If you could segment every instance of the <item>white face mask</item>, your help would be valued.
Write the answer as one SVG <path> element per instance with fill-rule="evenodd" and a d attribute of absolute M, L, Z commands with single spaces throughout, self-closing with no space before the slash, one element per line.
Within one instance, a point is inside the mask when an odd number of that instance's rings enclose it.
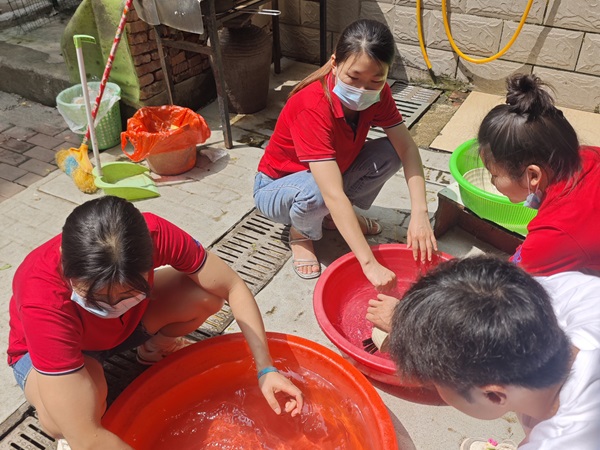
<path fill-rule="evenodd" d="M 333 89 L 333 91 L 338 97 L 344 106 L 353 111 L 361 111 L 366 109 L 376 103 L 380 100 L 380 94 L 381 90 L 370 90 L 360 89 L 342 82 L 339 78 L 336 77 L 336 84 Z"/>
<path fill-rule="evenodd" d="M 74 291 L 72 291 L 71 300 L 73 301 L 87 311 L 99 317 L 106 319 L 118 318 L 146 298 L 146 294 L 141 293 L 133 297 L 121 300 L 114 306 L 104 302 L 95 302 L 96 305 L 89 304 L 86 299 L 82 297 Z"/>

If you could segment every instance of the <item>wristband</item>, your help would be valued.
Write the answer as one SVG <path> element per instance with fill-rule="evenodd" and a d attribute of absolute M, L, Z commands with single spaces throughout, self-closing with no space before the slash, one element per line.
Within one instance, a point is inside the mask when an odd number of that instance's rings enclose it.
<path fill-rule="evenodd" d="M 257 373 L 257 378 L 259 379 L 264 375 L 271 372 L 278 372 L 278 370 L 276 367 L 272 366 L 268 366 L 264 368 Z"/>

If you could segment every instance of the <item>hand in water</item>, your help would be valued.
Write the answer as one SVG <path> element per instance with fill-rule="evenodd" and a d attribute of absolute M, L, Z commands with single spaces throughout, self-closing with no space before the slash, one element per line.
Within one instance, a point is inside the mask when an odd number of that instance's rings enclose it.
<path fill-rule="evenodd" d="M 400 300 L 391 296 L 383 294 L 379 294 L 376 299 L 370 299 L 366 317 L 375 326 L 380 329 L 389 333 L 391 329 L 391 325 L 394 309 Z"/>
<path fill-rule="evenodd" d="M 377 262 L 368 267 L 364 269 L 364 273 L 370 283 L 374 286 L 377 291 L 382 292 L 388 292 L 396 287 L 396 276 L 394 272 L 388 269 Z"/>
<path fill-rule="evenodd" d="M 292 418 L 301 413 L 303 405 L 303 396 L 301 391 L 287 378 L 278 372 L 271 372 L 262 376 L 259 380 L 259 386 L 265 398 L 275 413 L 280 414 L 281 408 L 279 403 L 275 396 L 276 393 L 282 392 L 290 396 L 285 405 L 284 410 L 287 413 L 291 413 Z"/>

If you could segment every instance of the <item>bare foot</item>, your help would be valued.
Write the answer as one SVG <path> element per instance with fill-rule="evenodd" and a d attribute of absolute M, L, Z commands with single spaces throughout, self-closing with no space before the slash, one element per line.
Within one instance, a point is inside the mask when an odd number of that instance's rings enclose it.
<path fill-rule="evenodd" d="M 290 227 L 290 238 L 289 242 L 293 255 L 293 263 L 295 272 L 302 278 L 315 278 L 319 276 L 321 272 L 320 265 L 314 251 L 313 241 L 305 237 L 294 228 Z"/>

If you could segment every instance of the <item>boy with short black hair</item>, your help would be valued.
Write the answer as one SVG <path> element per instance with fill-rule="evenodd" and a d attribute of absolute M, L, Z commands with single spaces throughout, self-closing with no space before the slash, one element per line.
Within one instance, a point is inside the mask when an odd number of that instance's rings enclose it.
<path fill-rule="evenodd" d="M 403 377 L 414 378 L 434 385 L 445 402 L 471 416 L 483 419 L 496 419 L 511 411 L 516 412 L 527 436 L 519 446 L 519 450 L 548 449 L 597 450 L 600 446 L 600 279 L 575 272 L 568 272 L 536 280 L 512 263 L 484 256 L 445 262 L 416 282 L 395 309 L 391 328 L 389 350 Z M 497 445 L 468 439 L 461 448 L 466 450 L 504 448 L 516 448 L 509 445 Z"/>

